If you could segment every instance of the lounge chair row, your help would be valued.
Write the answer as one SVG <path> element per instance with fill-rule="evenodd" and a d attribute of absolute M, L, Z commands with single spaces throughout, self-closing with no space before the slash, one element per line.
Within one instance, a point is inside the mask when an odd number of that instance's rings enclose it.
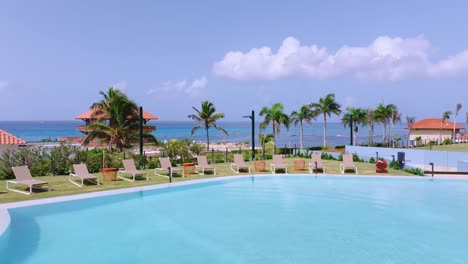
<path fill-rule="evenodd" d="M 27 166 L 19 166 L 17 167 L 13 167 L 12 169 L 16 179 L 14 180 L 8 180 L 6 183 L 6 187 L 8 190 L 29 195 L 32 193 L 32 189 L 35 188 L 46 190 L 49 191 L 49 186 L 48 182 L 40 180 L 33 179 L 29 169 Z M 84 181 L 88 181 L 97 184 L 95 185 L 100 185 L 99 177 L 92 174 L 88 171 L 86 164 L 73 164 L 73 168 L 74 172 L 69 174 L 69 181 L 76 186 L 81 187 L 84 185 Z M 131 181 L 135 181 L 136 175 L 146 175 L 146 180 L 148 180 L 148 176 L 146 171 L 141 171 L 136 169 L 133 159 L 123 160 L 124 168 L 118 171 L 117 176 L 118 177 L 124 180 Z M 30 192 L 23 191 L 16 189 L 10 187 L 14 184 L 19 185 L 24 185 L 28 186 Z M 124 174 L 128 174 L 131 175 L 131 178 L 124 177 Z M 43 188 L 42 185 L 47 185 L 47 188 Z"/>
<path fill-rule="evenodd" d="M 16 180 L 8 180 L 6 183 L 6 188 L 11 191 L 22 193 L 27 195 L 31 194 L 33 188 L 49 190 L 49 182 L 33 179 L 27 166 L 12 167 Z M 85 181 L 90 181 L 100 186 L 99 178 L 89 173 L 86 164 L 73 164 L 74 173 L 69 174 L 69 181 L 78 187 L 82 187 Z M 137 175 L 145 175 L 146 180 L 149 179 L 146 171 L 137 170 L 133 159 L 123 160 L 124 168 L 119 170 L 117 174 L 118 178 L 128 181 L 135 181 Z M 168 157 L 159 158 L 161 167 L 155 169 L 155 175 L 170 177 L 175 173 L 179 173 L 185 177 L 183 167 L 173 167 Z M 251 168 L 245 162 L 242 154 L 234 154 L 234 161 L 231 165 L 231 169 L 236 173 L 240 173 L 240 170 L 245 170 L 251 173 Z M 278 169 L 288 173 L 288 168 L 284 163 L 282 155 L 274 155 L 271 165 L 271 170 L 274 175 Z M 325 171 L 320 154 L 312 154 L 311 161 L 309 164 L 309 172 L 313 173 L 319 170 Z M 353 169 L 357 175 L 357 168 L 354 163 L 352 154 L 344 154 L 343 161 L 340 165 L 340 170 L 343 174 L 348 169 Z M 212 171 L 213 174 L 216 174 L 216 169 L 208 164 L 206 156 L 198 156 L 197 159 L 200 174 L 203 174 L 207 171 Z M 9 187 L 13 184 L 19 184 L 29 186 L 29 192 L 19 190 Z M 168 171 L 168 175 L 160 174 L 164 171 Z M 131 178 L 125 177 L 125 174 L 131 175 Z M 43 188 L 42 185 L 47 185 L 47 188 Z"/>

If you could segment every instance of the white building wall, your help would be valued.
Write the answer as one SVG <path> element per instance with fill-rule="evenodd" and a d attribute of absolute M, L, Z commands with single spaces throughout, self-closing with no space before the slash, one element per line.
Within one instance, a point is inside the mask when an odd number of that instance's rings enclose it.
<path fill-rule="evenodd" d="M 412 129 L 410 132 L 410 138 L 408 139 L 415 141 L 417 137 L 421 137 L 421 139 L 423 143 L 427 143 L 430 141 L 435 141 L 437 142 L 440 138 L 443 142 L 444 139 L 451 139 L 452 137 L 452 130 L 418 130 Z"/>

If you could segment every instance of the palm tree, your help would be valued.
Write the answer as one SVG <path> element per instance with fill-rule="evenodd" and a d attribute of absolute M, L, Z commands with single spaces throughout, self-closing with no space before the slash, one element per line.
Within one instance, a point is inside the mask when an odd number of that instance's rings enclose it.
<path fill-rule="evenodd" d="M 219 119 L 224 118 L 225 114 L 223 113 L 216 113 L 216 109 L 214 105 L 206 100 L 201 103 L 201 110 L 199 110 L 192 105 L 193 110 L 195 110 L 196 114 L 191 114 L 187 116 L 201 124 L 199 124 L 193 127 L 191 131 L 191 136 L 199 129 L 203 127 L 206 131 L 207 145 L 207 150 L 209 150 L 209 128 L 213 127 L 214 128 L 226 135 L 229 133 L 224 129 L 218 126 L 216 122 Z"/>
<path fill-rule="evenodd" d="M 395 105 L 392 112 L 391 121 L 391 137 L 390 141 L 392 142 L 392 146 L 394 147 L 394 143 L 395 133 L 394 127 L 397 123 L 401 123 L 401 118 L 402 114 L 399 112 L 397 107 Z"/>
<path fill-rule="evenodd" d="M 300 127 L 300 145 L 301 151 L 303 148 L 303 123 L 305 122 L 309 124 L 311 124 L 311 120 L 316 118 L 317 114 L 316 112 L 311 110 L 309 106 L 310 105 L 304 105 L 298 110 L 300 111 L 293 111 L 290 116 L 290 120 L 293 124 L 297 126 L 299 123 Z"/>
<path fill-rule="evenodd" d="M 406 117 L 408 131 L 407 142 L 407 147 L 409 147 L 410 137 L 411 130 L 415 122 L 415 117 L 407 116 Z"/>
<path fill-rule="evenodd" d="M 455 116 L 454 120 L 453 129 L 452 141 L 454 140 L 456 135 L 455 136 L 456 124 L 457 117 L 461 108 L 462 108 L 462 104 L 461 103 L 457 103 L 455 110 Z"/>
<path fill-rule="evenodd" d="M 385 105 L 381 104 L 379 104 L 374 113 L 375 113 L 375 121 L 382 123 L 383 127 L 383 143 L 388 143 L 387 132 L 387 124 L 390 123 L 395 106 L 392 104 Z"/>
<path fill-rule="evenodd" d="M 367 108 L 366 123 L 369 127 L 368 144 L 370 147 L 373 143 L 374 128 L 375 120 L 375 110 L 370 108 L 368 110 Z"/>
<path fill-rule="evenodd" d="M 352 125 L 350 124 L 351 118 L 353 121 L 353 139 L 354 145 L 357 145 L 357 134 L 359 130 L 359 125 L 363 126 L 366 124 L 367 116 L 367 110 L 360 108 L 347 107 L 347 113 L 345 113 L 341 121 L 345 128 L 346 127 Z"/>
<path fill-rule="evenodd" d="M 131 143 L 137 141 L 139 132 L 138 111 L 137 105 L 131 100 L 124 93 L 117 89 L 110 87 L 107 92 L 101 91 L 100 94 L 104 98 L 100 101 L 95 103 L 90 107 L 93 111 L 92 117 L 98 120 L 86 126 L 87 135 L 84 140 L 84 144 L 88 144 L 93 139 L 98 138 L 106 140 L 109 146 L 109 150 L 112 150 L 112 145 L 115 145 L 120 152 Z M 152 135 L 148 133 L 143 133 L 144 138 L 152 141 L 156 141 L 156 138 Z"/>
<path fill-rule="evenodd" d="M 274 141 L 274 135 L 270 133 L 265 134 L 259 133 L 259 141 L 262 148 L 263 158 L 265 159 L 266 144 L 269 142 Z"/>
<path fill-rule="evenodd" d="M 444 112 L 443 112 L 440 125 L 440 129 L 439 140 L 438 144 L 441 144 L 442 142 L 442 130 L 443 124 L 444 124 L 446 120 L 450 118 L 450 115 L 452 115 L 452 112 L 450 111 L 446 111 Z"/>
<path fill-rule="evenodd" d="M 317 116 L 319 114 L 323 114 L 323 119 L 324 123 L 323 130 L 323 147 L 326 147 L 326 128 L 327 114 L 330 118 L 331 114 L 339 115 L 341 112 L 341 105 L 335 101 L 335 95 L 333 94 L 329 94 L 324 97 L 325 98 L 320 98 L 318 103 L 312 103 L 310 106 L 317 112 Z"/>
<path fill-rule="evenodd" d="M 283 104 L 279 103 L 275 103 L 271 108 L 265 107 L 262 108 L 259 114 L 261 116 L 265 116 L 264 120 L 260 125 L 260 129 L 265 129 L 271 122 L 272 126 L 272 132 L 274 136 L 274 142 L 276 146 L 276 136 L 279 134 L 280 130 L 280 126 L 283 125 L 288 129 L 289 129 L 290 119 L 289 121 L 289 116 L 283 112 L 284 108 Z"/>

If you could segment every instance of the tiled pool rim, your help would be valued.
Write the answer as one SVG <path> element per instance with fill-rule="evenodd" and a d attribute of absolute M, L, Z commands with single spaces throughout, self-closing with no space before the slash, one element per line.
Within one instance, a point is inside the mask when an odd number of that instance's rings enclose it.
<path fill-rule="evenodd" d="M 190 180 L 179 182 L 167 183 L 143 186 L 134 187 L 119 189 L 87 193 L 55 197 L 24 201 L 0 204 L 0 236 L 6 231 L 11 221 L 8 209 L 22 207 L 46 204 L 76 200 L 114 195 L 127 193 L 144 191 L 160 189 L 197 184 L 234 179 L 250 178 L 255 177 L 321 177 L 348 177 L 359 178 L 363 177 L 368 178 L 389 178 L 400 179 L 403 177 L 406 179 L 423 180 L 427 180 L 432 177 L 406 176 L 359 175 L 349 175 L 305 174 L 250 174 L 248 175 L 225 176 L 220 177 Z M 446 180 L 440 178 L 436 180 Z"/>

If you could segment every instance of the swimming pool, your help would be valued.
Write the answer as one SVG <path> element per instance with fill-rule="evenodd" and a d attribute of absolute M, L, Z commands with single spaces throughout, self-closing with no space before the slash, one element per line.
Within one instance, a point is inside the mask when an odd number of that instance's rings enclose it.
<path fill-rule="evenodd" d="M 373 263 L 468 263 L 468 181 L 456 180 L 431 180 L 419 178 L 379 178 L 367 177 L 255 176 L 170 188 L 41 205 L 9 209 L 11 223 L 6 232 L 0 238 L 0 257 L 1 263 L 185 263 Z"/>

